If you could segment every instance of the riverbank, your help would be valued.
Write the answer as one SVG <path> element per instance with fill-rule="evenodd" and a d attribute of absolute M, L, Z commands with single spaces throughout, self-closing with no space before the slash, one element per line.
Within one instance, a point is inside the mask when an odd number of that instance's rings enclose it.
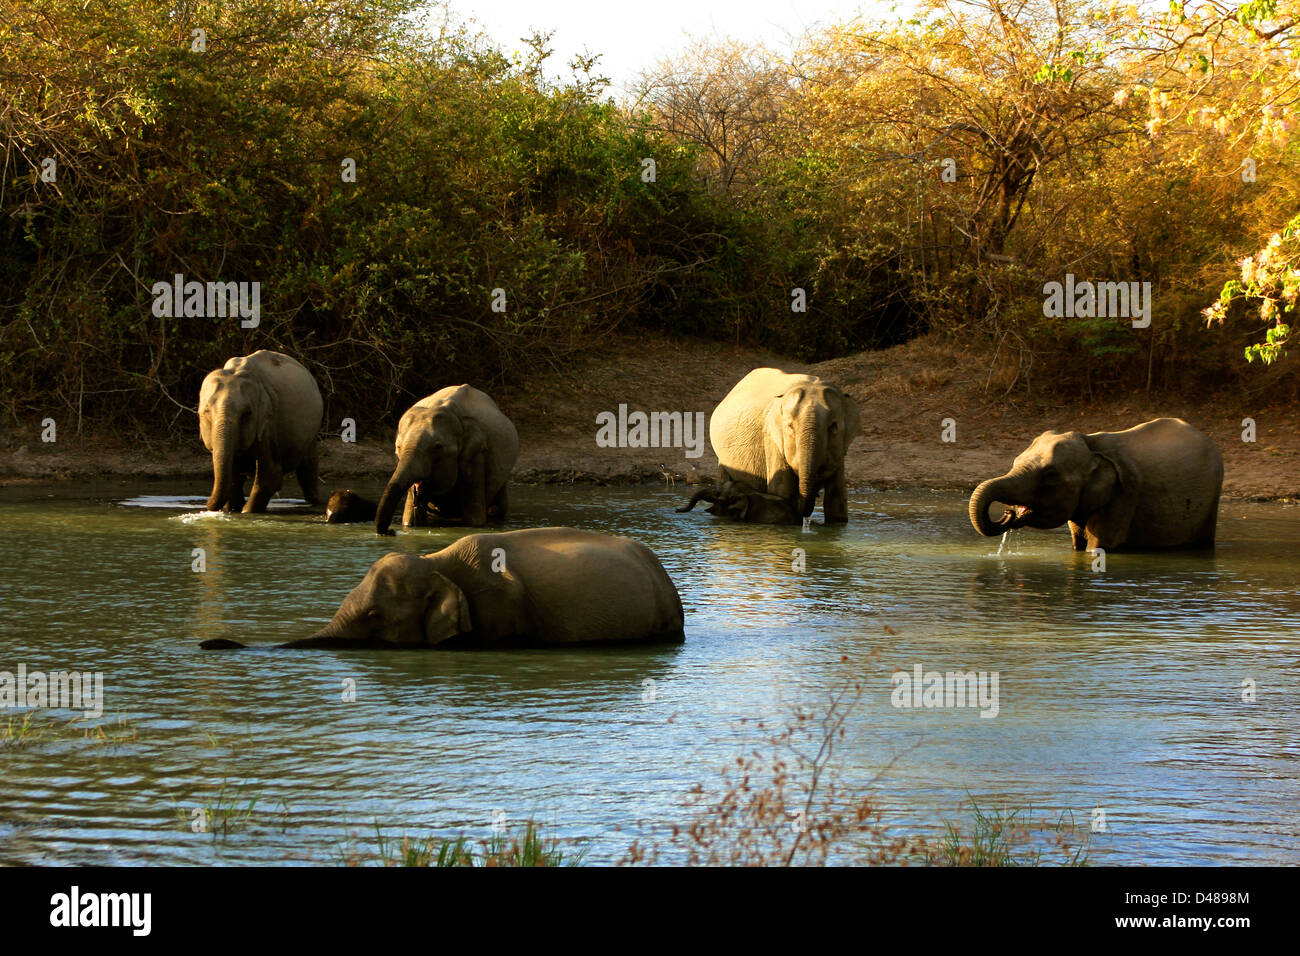
<path fill-rule="evenodd" d="M 662 481 L 661 464 L 686 484 L 713 476 L 717 461 L 705 442 L 702 456 L 688 459 L 682 449 L 601 448 L 596 445 L 597 413 L 630 410 L 709 413 L 738 379 L 755 366 L 771 365 L 820 375 L 843 386 L 858 402 L 863 426 L 847 457 L 848 479 L 854 487 L 969 489 L 985 478 L 1002 473 L 1035 436 L 1046 429 L 1117 430 L 1160 416 L 1183 417 L 1217 440 L 1225 458 L 1225 495 L 1263 500 L 1300 498 L 1300 413 L 1291 405 L 1238 389 L 1194 398 L 1136 394 L 1076 401 L 1036 393 L 1028 396 L 1013 386 L 1015 366 L 996 362 L 990 351 L 925 337 L 894 348 L 809 365 L 767 352 L 710 341 L 624 333 L 566 362 L 566 368 L 539 374 L 493 393 L 519 430 L 522 448 L 514 479 L 521 483 L 591 482 L 612 484 Z M 0 449 L 0 485 L 98 478 L 209 478 L 212 468 L 195 431 L 192 442 L 169 443 L 136 436 L 90 436 L 43 445 L 38 436 Z M 391 433 L 346 443 L 334 438 L 323 441 L 321 456 L 322 487 L 326 492 L 356 479 L 383 480 L 392 467 Z M 1255 442 L 1242 441 L 1245 418 L 1255 420 Z M 955 441 L 943 441 L 946 419 L 955 424 Z"/>

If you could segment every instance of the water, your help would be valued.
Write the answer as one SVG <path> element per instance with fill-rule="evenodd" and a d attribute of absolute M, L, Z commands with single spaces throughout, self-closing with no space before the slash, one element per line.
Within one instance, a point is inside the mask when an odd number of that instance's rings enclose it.
<path fill-rule="evenodd" d="M 902 832 L 935 833 L 942 820 L 965 821 L 968 800 L 1074 814 L 1084 825 L 1102 807 L 1109 830 L 1093 836 L 1091 860 L 1102 863 L 1300 863 L 1299 599 L 1294 570 L 1300 543 L 1300 507 L 1225 502 L 1215 555 L 1108 556 L 1105 572 L 1092 571 L 1093 556 L 1070 552 L 1068 531 L 1015 533 L 999 555 L 970 529 L 963 496 L 947 492 L 855 493 L 848 527 L 800 529 L 730 525 L 704 514 L 673 514 L 686 492 L 664 488 L 514 487 L 512 526 L 563 524 L 635 536 L 652 546 L 679 587 L 686 610 L 686 645 L 672 648 L 482 652 L 200 652 L 198 642 L 215 636 L 262 644 L 308 635 L 325 621 L 375 558 L 390 548 L 432 552 L 462 532 L 427 528 L 380 540 L 367 525 L 332 526 L 286 501 L 264 517 L 199 514 L 206 486 L 176 483 L 0 489 L 0 669 L 103 671 L 104 737 L 85 737 L 69 711 L 45 712 L 46 736 L 0 749 L 0 863 L 334 863 L 373 844 L 376 825 L 388 834 L 488 836 L 495 813 L 540 819 L 552 835 L 585 841 L 588 863 L 617 861 L 634 838 L 652 842 L 691 816 L 685 797 L 756 740 L 755 720 L 779 726 L 799 708 L 821 709 L 853 666 L 868 682 L 834 759 L 846 782 L 872 783 L 887 822 Z M 923 669 L 998 672 L 999 712 L 990 720 L 971 708 L 894 708 L 890 673 Z M 191 831 L 194 808 L 256 801 L 248 824 L 222 836 Z M 194 548 L 206 549 L 206 572 L 193 572 Z M 1257 702 L 1242 701 L 1244 679 L 1255 681 Z M 807 570 L 791 570 L 802 547 Z"/>

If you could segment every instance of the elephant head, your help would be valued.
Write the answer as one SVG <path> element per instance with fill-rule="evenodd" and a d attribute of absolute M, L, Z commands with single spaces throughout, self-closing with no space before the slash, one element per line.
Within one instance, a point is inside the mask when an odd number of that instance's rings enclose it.
<path fill-rule="evenodd" d="M 415 555 L 391 552 L 375 562 L 362 580 L 345 599 L 329 624 L 312 636 L 287 643 L 284 647 L 414 647 L 437 644 L 472 629 L 472 620 L 468 601 L 462 589 L 437 570 L 429 559 Z"/>
<path fill-rule="evenodd" d="M 431 499 L 452 491 L 462 475 L 468 475 L 483 467 L 482 458 L 488 448 L 484 432 L 472 419 L 463 419 L 448 408 L 428 408 L 417 405 L 407 411 L 399 423 L 395 445 L 397 465 L 381 497 L 375 519 L 377 532 L 386 534 L 394 512 L 410 488 L 418 483 L 416 508 L 418 512 Z"/>
<path fill-rule="evenodd" d="M 242 504 L 238 460 L 250 455 L 261 445 L 270 445 L 273 416 L 271 394 L 253 375 L 235 373 L 222 369 L 211 372 L 203 382 L 200 399 L 200 436 L 204 445 L 212 454 L 214 477 L 213 489 L 206 506 L 209 511 L 238 509 Z"/>
<path fill-rule="evenodd" d="M 1094 513 L 1111 501 L 1120 490 L 1130 469 L 1116 449 L 1101 449 L 1096 438 L 1077 432 L 1049 432 L 1042 434 L 1016 458 L 1010 471 L 1002 476 L 981 483 L 971 495 L 969 513 L 973 526 L 981 535 L 994 536 L 1023 527 L 1051 529 L 1072 520 L 1081 525 Z M 1011 506 L 998 521 L 990 521 L 987 508 L 994 500 Z"/>
<path fill-rule="evenodd" d="M 375 502 L 364 497 L 348 489 L 334 492 L 328 501 L 326 508 L 326 522 L 335 524 L 371 521 L 377 513 L 377 506 Z"/>
<path fill-rule="evenodd" d="M 794 501 L 798 517 L 809 517 L 813 512 L 818 494 L 831 478 L 842 469 L 846 450 L 859 428 L 859 413 L 855 402 L 835 385 L 817 381 L 796 385 L 780 395 L 769 405 L 765 425 L 768 442 L 768 492 Z"/>

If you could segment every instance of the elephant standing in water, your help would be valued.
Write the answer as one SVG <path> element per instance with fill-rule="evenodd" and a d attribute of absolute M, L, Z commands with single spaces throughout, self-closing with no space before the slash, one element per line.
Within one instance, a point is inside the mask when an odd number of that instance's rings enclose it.
<path fill-rule="evenodd" d="M 623 642 L 683 642 L 683 609 L 675 586 L 650 548 L 632 539 L 563 527 L 526 529 L 496 534 L 470 534 L 440 551 L 422 556 L 392 552 L 378 559 L 344 601 L 329 624 L 314 635 L 279 646 L 297 648 L 409 649 L 439 645 L 484 647 L 543 646 Z M 226 639 L 212 639 L 200 645 L 206 649 L 225 649 L 245 646 Z"/>
<path fill-rule="evenodd" d="M 859 429 L 859 414 L 855 402 L 839 388 L 812 375 L 787 373 L 771 367 L 752 370 L 734 387 L 714 411 L 710 423 L 710 439 L 719 460 L 719 471 L 722 482 L 732 481 L 748 490 L 784 499 L 797 519 L 811 516 L 819 493 L 825 491 L 823 509 L 826 523 L 846 523 L 848 516 L 844 469 L 845 453 Z M 781 509 L 768 509 L 780 517 Z"/>
<path fill-rule="evenodd" d="M 1007 474 L 981 483 L 970 498 L 970 519 L 978 532 L 989 537 L 1022 527 L 1050 529 L 1069 522 L 1074 550 L 1138 550 L 1213 547 L 1223 475 L 1222 457 L 1214 441 L 1181 419 L 1161 418 L 1116 433 L 1044 432 L 1019 456 Z M 987 509 L 995 501 L 1014 506 L 997 522 L 989 519 Z"/>
<path fill-rule="evenodd" d="M 247 356 L 231 358 L 223 367 L 208 374 L 202 384 L 199 402 L 200 437 L 213 458 L 214 486 L 206 505 L 208 510 L 264 512 L 272 496 L 281 489 L 284 473 L 295 470 L 306 502 L 317 504 L 317 436 L 323 421 L 323 401 L 313 376 L 295 359 L 276 351 L 260 350 Z M 243 486 L 249 473 L 254 477 L 250 495 L 245 504 Z"/>
<path fill-rule="evenodd" d="M 428 506 L 433 505 L 440 517 L 460 521 L 473 526 L 485 525 L 489 515 L 501 521 L 508 512 L 507 485 L 520 446 L 516 429 L 488 395 L 466 384 L 442 389 L 413 405 L 400 419 L 394 448 L 398 462 L 379 503 L 374 525 L 378 534 L 390 534 L 389 525 L 399 500 L 406 496 L 403 525 L 425 525 Z"/>

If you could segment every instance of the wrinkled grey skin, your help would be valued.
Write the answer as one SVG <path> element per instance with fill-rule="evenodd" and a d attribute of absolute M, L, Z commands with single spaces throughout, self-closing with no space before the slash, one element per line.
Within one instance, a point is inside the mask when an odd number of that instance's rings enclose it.
<path fill-rule="evenodd" d="M 797 518 L 811 516 L 819 494 L 824 491 L 823 511 L 827 523 L 846 522 L 848 518 L 844 466 L 845 453 L 859 429 L 859 413 L 855 402 L 838 387 L 811 375 L 791 374 L 770 367 L 752 370 L 735 386 L 714 411 L 710 421 L 710 439 L 719 460 L 720 480 L 733 481 L 749 490 L 785 499 Z"/>
<path fill-rule="evenodd" d="M 440 646 L 510 647 L 629 642 L 683 642 L 683 612 L 678 592 L 655 555 L 645 545 L 631 539 L 568 528 L 528 529 L 496 534 L 471 534 L 436 553 L 421 556 L 392 552 L 377 560 L 340 606 L 330 623 L 314 635 L 279 646 L 293 648 L 407 649 Z M 236 642 L 220 639 L 203 642 L 204 649 L 243 647 Z"/>
<path fill-rule="evenodd" d="M 1161 418 L 1121 432 L 1044 432 L 1017 458 L 1008 474 L 980 483 L 970 498 L 970 518 L 977 532 L 990 537 L 1021 527 L 1048 529 L 1069 523 L 1075 550 L 1137 551 L 1170 548 L 1209 548 L 1214 544 L 1223 473 L 1222 455 L 1212 440 L 1181 419 Z M 998 521 L 989 520 L 987 507 L 995 501 L 1014 506 Z"/>
<path fill-rule="evenodd" d="M 800 524 L 800 518 L 786 499 L 773 495 L 752 491 L 732 481 L 727 481 L 715 486 L 705 486 L 695 492 L 686 506 L 675 509 L 679 513 L 690 512 L 700 500 L 711 502 L 708 513 L 750 523 L 773 524 Z"/>
<path fill-rule="evenodd" d="M 490 517 L 503 521 L 508 513 L 508 480 L 518 455 L 519 440 L 515 427 L 488 395 L 467 385 L 444 388 L 410 407 L 399 422 L 395 440 L 396 466 L 379 502 L 375 523 L 377 534 L 390 534 L 389 527 L 398 502 L 405 498 L 403 525 L 425 525 L 430 504 L 443 519 L 481 527 Z"/>
<path fill-rule="evenodd" d="M 264 512 L 272 496 L 281 489 L 284 473 L 296 471 L 305 501 L 317 504 L 317 435 L 322 425 L 323 401 L 313 376 L 295 359 L 276 351 L 260 350 L 248 356 L 230 358 L 223 368 L 207 374 L 202 385 L 199 402 L 200 437 L 213 458 L 214 486 L 207 503 L 207 510 Z M 245 503 L 243 485 L 249 473 L 254 477 L 251 493 Z"/>

